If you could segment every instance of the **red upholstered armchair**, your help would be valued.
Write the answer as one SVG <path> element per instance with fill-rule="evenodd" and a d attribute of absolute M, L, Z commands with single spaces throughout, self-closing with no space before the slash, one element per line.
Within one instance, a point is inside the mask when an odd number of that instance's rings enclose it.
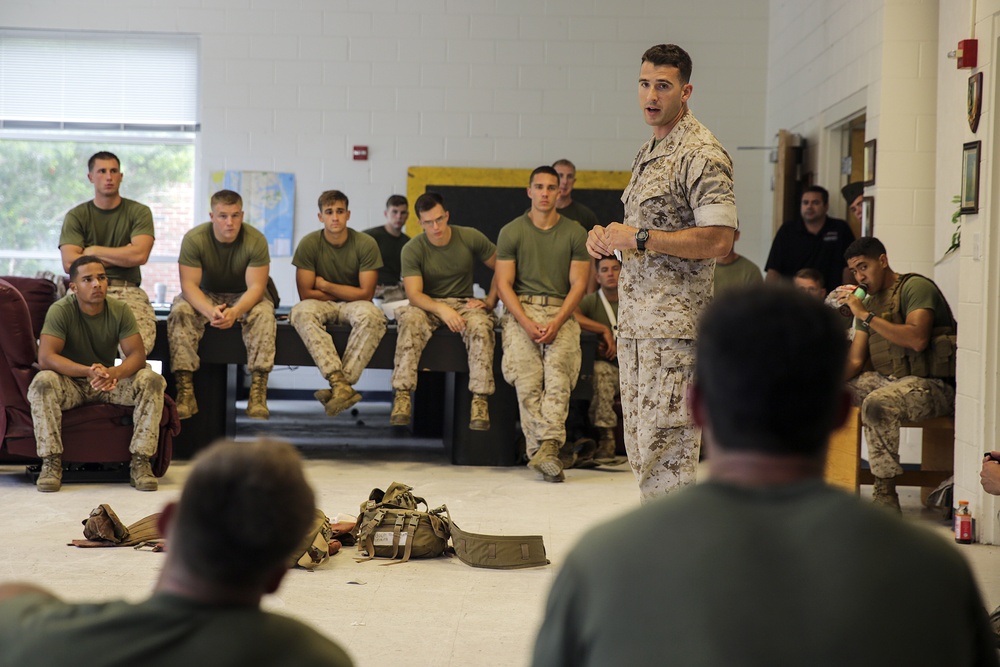
<path fill-rule="evenodd" d="M 55 299 L 55 285 L 49 281 L 32 278 L 7 277 L 0 280 L 0 408 L 0 457 L 9 462 L 21 457 L 37 460 L 36 445 L 27 394 L 27 389 L 37 370 L 35 366 L 37 351 L 36 343 L 47 309 Z M 129 446 L 132 434 L 132 407 L 92 404 L 65 411 L 63 417 L 64 464 L 129 462 Z M 173 400 L 165 395 L 157 455 L 150 461 L 155 476 L 162 476 L 170 465 L 173 437 L 181 430 Z M 126 464 L 124 479 L 128 478 Z"/>

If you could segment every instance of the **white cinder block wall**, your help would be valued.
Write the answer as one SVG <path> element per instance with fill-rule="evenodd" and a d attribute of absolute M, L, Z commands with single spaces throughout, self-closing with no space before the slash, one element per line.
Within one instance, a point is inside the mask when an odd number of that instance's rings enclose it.
<path fill-rule="evenodd" d="M 408 166 L 499 167 L 531 168 L 567 156 L 581 169 L 627 170 L 640 143 L 650 135 L 638 111 L 636 84 L 641 54 L 651 44 L 676 41 L 691 53 L 694 63 L 692 109 L 734 155 L 744 254 L 762 265 L 771 233 L 762 223 L 769 194 L 763 176 L 770 167 L 762 151 L 738 151 L 737 146 L 758 146 L 765 140 L 764 125 L 768 1 L 764 0 L 717 0 L 697 3 L 663 0 L 175 0 L 168 4 L 107 0 L 98 11 L 73 0 L 49 0 L 45 2 L 0 3 L 0 26 L 19 28 L 191 33 L 202 36 L 201 130 L 197 156 L 197 223 L 207 220 L 210 173 L 221 169 L 291 171 L 296 177 L 295 241 L 318 227 L 316 198 L 323 189 L 340 188 L 351 198 L 351 226 L 360 230 L 380 223 L 385 199 L 392 193 L 405 193 Z M 286 304 L 297 301 L 290 258 L 275 258 L 271 269 Z M 353 145 L 369 146 L 368 162 L 352 161 Z"/>

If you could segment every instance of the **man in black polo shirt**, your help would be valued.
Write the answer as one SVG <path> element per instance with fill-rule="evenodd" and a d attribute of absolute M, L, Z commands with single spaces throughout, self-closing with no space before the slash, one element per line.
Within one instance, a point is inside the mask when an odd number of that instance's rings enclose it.
<path fill-rule="evenodd" d="M 812 268 L 818 270 L 823 276 L 827 290 L 852 281 L 843 254 L 846 249 L 855 239 L 853 232 L 844 220 L 828 217 L 829 192 L 820 186 L 809 186 L 802 194 L 799 217 L 783 224 L 776 234 L 765 266 L 766 280 L 770 282 L 779 280 L 783 277 L 789 281 L 801 268 Z"/>

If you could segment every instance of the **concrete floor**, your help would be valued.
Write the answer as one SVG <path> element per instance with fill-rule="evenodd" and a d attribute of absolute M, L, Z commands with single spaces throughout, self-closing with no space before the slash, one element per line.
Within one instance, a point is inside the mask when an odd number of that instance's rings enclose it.
<path fill-rule="evenodd" d="M 581 535 L 621 513 L 638 507 L 638 494 L 629 468 L 568 472 L 566 484 L 545 484 L 526 468 L 455 467 L 446 460 L 440 441 L 407 438 L 386 427 L 388 405 L 359 403 L 360 414 L 325 418 L 319 404 L 271 401 L 272 422 L 240 422 L 240 438 L 251 437 L 254 431 L 283 435 L 297 443 L 307 460 L 307 474 L 327 515 L 354 514 L 371 489 L 399 480 L 412 486 L 433 505 L 447 504 L 454 520 L 468 532 L 543 535 L 552 566 L 510 571 L 474 569 L 451 557 L 384 567 L 378 561 L 355 563 L 353 548 L 345 549 L 317 571 L 291 570 L 278 594 L 266 599 L 266 608 L 302 619 L 345 646 L 359 667 L 404 663 L 414 665 L 527 665 L 549 587 L 564 556 Z M 0 580 L 27 580 L 43 585 L 73 601 L 119 597 L 142 599 L 154 584 L 163 555 L 126 548 L 78 549 L 65 546 L 69 540 L 82 537 L 81 521 L 100 503 L 109 503 L 127 524 L 160 509 L 165 502 L 176 498 L 189 470 L 189 462 L 179 461 L 161 479 L 158 493 L 139 493 L 124 484 L 72 484 L 56 494 L 37 494 L 18 466 L 0 466 L 0 503 L 5 509 L 1 523 Z M 957 546 L 971 563 L 990 609 L 1000 603 L 1000 548 L 982 545 Z M 905 520 L 923 522 L 949 540 L 950 530 L 920 506 L 917 491 L 903 493 Z"/>

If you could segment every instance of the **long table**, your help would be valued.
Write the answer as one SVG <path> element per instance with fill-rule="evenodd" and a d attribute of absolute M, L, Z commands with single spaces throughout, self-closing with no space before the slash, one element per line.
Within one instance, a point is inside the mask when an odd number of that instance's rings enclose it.
<path fill-rule="evenodd" d="M 468 389 L 468 370 L 466 349 L 460 335 L 444 328 L 435 331 L 420 359 L 421 378 L 414 396 L 412 431 L 417 434 L 442 437 L 446 451 L 453 463 L 460 465 L 517 465 L 519 457 L 516 445 L 519 414 L 515 390 L 503 380 L 500 363 L 502 356 L 501 333 L 498 328 L 494 359 L 495 394 L 489 398 L 491 429 L 485 432 L 469 430 L 468 419 L 472 396 Z M 194 388 L 200 412 L 182 422 L 182 431 L 174 440 L 174 458 L 186 459 L 220 437 L 234 437 L 236 433 L 237 368 L 248 360 L 238 324 L 231 329 L 221 330 L 208 327 L 199 347 L 201 367 L 194 375 Z M 287 321 L 278 320 L 275 366 L 316 366 L 314 361 L 295 330 Z M 591 380 L 597 341 L 595 334 L 584 332 L 581 336 L 582 371 L 572 398 L 590 398 Z M 176 385 L 170 369 L 165 315 L 158 318 L 156 343 L 148 358 L 163 361 L 163 374 L 168 384 L 168 393 L 176 396 Z M 367 368 L 392 369 L 397 336 L 396 325 L 390 323 Z M 351 327 L 344 325 L 327 326 L 339 354 L 345 350 Z"/>

